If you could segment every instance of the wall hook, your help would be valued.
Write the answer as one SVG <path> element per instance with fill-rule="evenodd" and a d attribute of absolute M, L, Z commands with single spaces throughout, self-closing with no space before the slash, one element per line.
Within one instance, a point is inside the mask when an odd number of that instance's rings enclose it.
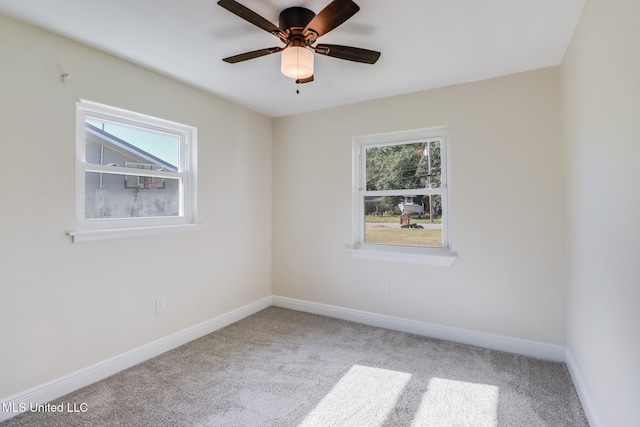
<path fill-rule="evenodd" d="M 69 74 L 67 73 L 62 73 L 61 76 L 60 81 L 63 83 L 67 83 L 65 82 L 71 78 Z"/>

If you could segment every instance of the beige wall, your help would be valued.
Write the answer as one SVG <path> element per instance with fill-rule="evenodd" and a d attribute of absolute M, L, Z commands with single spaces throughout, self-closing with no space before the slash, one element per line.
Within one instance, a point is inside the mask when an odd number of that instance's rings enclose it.
<path fill-rule="evenodd" d="M 272 120 L 154 73 L 0 15 L 0 123 L 3 160 L 0 175 L 0 323 L 4 328 L 0 348 L 0 398 L 17 393 L 214 317 L 271 294 L 553 344 L 567 345 L 583 384 L 590 413 L 604 425 L 639 425 L 640 296 L 638 255 L 640 251 L 640 167 L 640 138 L 639 29 L 640 5 L 630 0 L 590 0 L 561 68 L 552 68 Z M 199 207 L 204 230 L 200 233 L 72 245 L 63 232 L 75 226 L 74 130 L 76 98 L 84 98 L 195 126 L 199 129 Z M 346 249 L 351 243 L 351 139 L 355 136 L 443 125 L 450 126 L 452 242 L 459 259 L 449 268 L 351 259 Z M 167 297 L 168 310 L 158 317 L 154 312 L 155 296 Z M 382 279 L 391 285 L 388 296 L 379 292 Z M 63 70 L 73 77 L 65 85 L 58 81 Z"/>
<path fill-rule="evenodd" d="M 200 91 L 89 48 L 0 15 L 0 117 L 2 165 L 0 171 L 0 320 L 3 330 L 0 346 L 0 397 L 9 396 L 194 325 L 271 294 L 271 217 L 271 120 Z M 75 227 L 75 102 L 78 97 L 196 126 L 199 138 L 199 208 L 203 232 L 73 245 L 64 232 Z M 166 297 L 167 311 L 158 316 L 153 310 L 156 296 Z M 72 77 L 65 85 L 59 81 L 62 69 Z"/>
<path fill-rule="evenodd" d="M 640 35 L 640 2 L 633 0 L 589 0 L 562 66 L 562 99 L 567 178 L 568 272 L 567 345 L 590 397 L 591 407 L 599 417 L 603 426 L 640 426 L 640 236 L 640 57 L 638 42 Z"/>
<path fill-rule="evenodd" d="M 274 120 L 273 177 L 273 294 L 277 295 L 407 318 L 414 320 L 560 345 L 565 345 L 564 201 L 561 138 L 559 68 L 550 68 L 469 84 L 393 97 Z M 352 137 L 443 125 L 450 127 L 452 241 L 459 258 L 451 268 L 352 259 L 346 249 L 351 243 Z M 390 284 L 388 296 L 379 291 L 382 279 Z"/>

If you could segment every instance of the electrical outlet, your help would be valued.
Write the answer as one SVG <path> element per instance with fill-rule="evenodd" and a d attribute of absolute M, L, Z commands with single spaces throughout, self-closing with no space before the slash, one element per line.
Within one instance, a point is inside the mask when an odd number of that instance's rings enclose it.
<path fill-rule="evenodd" d="M 166 299 L 164 298 L 156 298 L 156 314 L 158 314 L 166 310 Z"/>
<path fill-rule="evenodd" d="M 384 281 L 382 281 L 381 284 L 381 289 L 380 287 L 381 293 L 388 294 L 389 292 L 389 286 L 388 282 Z"/>

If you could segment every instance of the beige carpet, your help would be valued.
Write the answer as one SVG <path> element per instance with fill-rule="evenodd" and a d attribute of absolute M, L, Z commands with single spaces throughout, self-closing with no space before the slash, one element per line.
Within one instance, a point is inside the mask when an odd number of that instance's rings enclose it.
<path fill-rule="evenodd" d="M 565 365 L 506 353 L 422 337 L 280 308 L 271 307 L 246 319 L 64 397 L 53 403 L 85 408 L 85 413 L 26 413 L 4 422 L 2 426 L 365 426 L 588 426 Z"/>

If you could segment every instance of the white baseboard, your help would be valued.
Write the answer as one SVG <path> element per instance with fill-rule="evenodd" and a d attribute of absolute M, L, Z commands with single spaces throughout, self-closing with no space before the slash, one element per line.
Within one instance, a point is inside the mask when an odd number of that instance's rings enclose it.
<path fill-rule="evenodd" d="M 269 296 L 199 324 L 175 333 L 163 338 L 25 391 L 0 400 L 1 404 L 6 408 L 19 408 L 32 403 L 46 403 L 149 359 L 238 321 L 272 305 L 405 332 L 518 354 L 554 361 L 566 362 L 590 423 L 596 427 L 602 426 L 593 410 L 584 385 L 569 352 L 564 347 L 555 345 L 501 336 L 457 328 L 443 326 L 374 313 L 277 296 Z M 3 411 L 0 406 L 0 422 L 15 416 L 20 412 Z"/>
<path fill-rule="evenodd" d="M 585 414 L 591 427 L 600 427 L 604 426 L 596 412 L 593 406 L 593 404 L 582 376 L 568 347 L 566 350 L 566 364 L 580 400 Z"/>
<path fill-rule="evenodd" d="M 277 296 L 273 295 L 272 299 L 275 306 L 337 318 L 389 329 L 476 346 L 554 361 L 565 362 L 565 347 L 556 345 L 496 335 L 463 329 L 443 326 L 401 318 L 312 302 Z"/>
<path fill-rule="evenodd" d="M 3 410 L 7 408 L 28 408 L 31 403 L 46 403 L 100 380 L 194 340 L 238 321 L 272 305 L 272 297 L 269 296 L 229 312 L 147 344 L 98 363 L 22 392 L 0 400 L 0 422 L 18 415 L 19 411 Z"/>

